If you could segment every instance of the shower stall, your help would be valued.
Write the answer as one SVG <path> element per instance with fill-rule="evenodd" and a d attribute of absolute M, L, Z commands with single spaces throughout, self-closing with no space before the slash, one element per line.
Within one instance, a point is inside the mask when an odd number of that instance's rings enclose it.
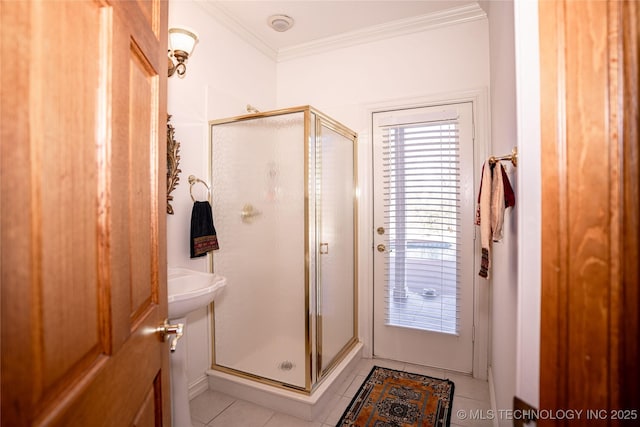
<path fill-rule="evenodd" d="M 210 121 L 211 182 L 213 214 L 220 247 L 212 259 L 212 269 L 226 277 L 229 286 L 213 308 L 212 370 L 307 394 L 311 393 L 357 343 L 357 204 L 356 133 L 310 106 L 304 106 Z"/>

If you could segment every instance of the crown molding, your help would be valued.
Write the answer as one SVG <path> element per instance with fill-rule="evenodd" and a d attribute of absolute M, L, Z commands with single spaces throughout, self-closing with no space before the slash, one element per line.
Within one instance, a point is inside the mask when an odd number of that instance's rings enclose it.
<path fill-rule="evenodd" d="M 278 58 L 278 51 L 257 37 L 247 28 L 234 18 L 228 10 L 221 6 L 212 2 L 204 0 L 193 0 L 198 4 L 211 16 L 221 24 L 234 33 L 243 39 L 249 44 L 257 49 L 271 59 L 277 62 Z"/>
<path fill-rule="evenodd" d="M 278 50 L 277 61 L 284 61 L 300 57 L 370 42 L 409 34 L 486 18 L 486 14 L 477 2 L 467 5 L 405 19 L 398 20 L 357 30 Z"/>
<path fill-rule="evenodd" d="M 270 46 L 255 35 L 238 21 L 224 8 L 217 4 L 204 0 L 195 0 L 202 8 L 216 20 L 274 61 L 281 62 L 305 56 L 375 41 L 473 21 L 488 18 L 485 12 L 477 2 L 466 5 L 410 18 L 398 20 L 353 31 L 278 50 Z"/>

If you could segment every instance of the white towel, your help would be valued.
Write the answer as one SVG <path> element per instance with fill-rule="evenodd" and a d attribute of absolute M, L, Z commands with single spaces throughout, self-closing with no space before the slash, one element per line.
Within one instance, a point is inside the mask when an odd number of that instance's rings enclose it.
<path fill-rule="evenodd" d="M 492 239 L 495 243 L 501 241 L 503 236 L 503 227 L 505 208 L 505 195 L 503 179 L 503 167 L 499 162 L 494 165 L 491 183 L 491 207 L 490 211 L 491 219 L 491 231 Z"/>
<path fill-rule="evenodd" d="M 481 264 L 479 274 L 481 277 L 488 278 L 491 265 L 491 256 L 492 242 L 498 242 L 502 240 L 503 234 L 504 213 L 507 206 L 512 206 L 515 202 L 515 198 L 503 166 L 498 162 L 492 168 L 488 159 L 483 165 L 481 182 L 476 215 L 475 224 L 480 226 L 481 253 Z M 506 191 L 510 193 L 509 200 L 505 200 Z"/>
<path fill-rule="evenodd" d="M 481 264 L 479 276 L 487 278 L 490 266 L 490 253 L 492 236 L 491 225 L 491 201 L 492 187 L 491 168 L 488 160 L 483 165 L 479 196 L 478 201 L 478 206 L 476 214 L 476 225 L 480 225 L 480 234 L 482 253 Z"/>

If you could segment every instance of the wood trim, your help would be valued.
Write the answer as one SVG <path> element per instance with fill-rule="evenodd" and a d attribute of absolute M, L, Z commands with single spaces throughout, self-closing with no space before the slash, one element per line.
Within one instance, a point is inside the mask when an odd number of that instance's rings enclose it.
<path fill-rule="evenodd" d="M 554 373 L 566 371 L 566 361 L 559 356 L 565 353 L 566 333 L 565 313 L 561 311 L 566 305 L 566 278 L 561 275 L 566 272 L 566 258 L 567 237 L 561 230 L 566 230 L 566 215 L 560 204 L 567 196 L 563 193 L 567 186 L 559 172 L 565 169 L 565 129 L 559 126 L 565 122 L 563 105 L 564 83 L 564 73 L 563 58 L 556 46 L 565 43 L 561 38 L 564 34 L 564 11 L 560 3 L 540 3 L 539 23 L 541 38 L 540 42 L 541 82 L 541 135 L 542 140 L 541 158 L 546 160 L 541 164 L 542 180 L 542 249 L 541 259 L 542 267 L 542 291 L 543 311 L 541 317 L 541 347 L 540 351 L 541 363 L 540 389 L 545 391 L 540 396 L 540 408 L 564 406 L 560 396 L 566 396 L 566 376 L 544 375 L 552 366 Z"/>
<path fill-rule="evenodd" d="M 638 366 L 640 335 L 640 293 L 637 288 L 640 281 L 640 198 L 640 152 L 640 136 L 639 132 L 640 116 L 638 101 L 640 94 L 639 86 L 640 78 L 640 4 L 634 1 L 628 1 L 621 4 L 622 45 L 621 49 L 622 107 L 623 111 L 621 127 L 622 143 L 620 148 L 622 169 L 621 180 L 623 188 L 621 206 L 622 214 L 622 252 L 621 261 L 622 287 L 620 293 L 623 310 L 619 318 L 622 342 L 619 362 L 622 381 L 620 400 L 622 408 L 640 408 L 640 370 Z"/>
<path fill-rule="evenodd" d="M 539 2 L 540 21 L 542 174 L 542 281 L 540 409 L 584 410 L 638 409 L 638 216 L 638 29 L 638 5 L 631 1 L 577 2 L 560 0 Z M 540 425 L 566 425 L 567 420 L 540 420 Z M 615 420 L 609 418 L 605 425 L 617 425 Z"/>

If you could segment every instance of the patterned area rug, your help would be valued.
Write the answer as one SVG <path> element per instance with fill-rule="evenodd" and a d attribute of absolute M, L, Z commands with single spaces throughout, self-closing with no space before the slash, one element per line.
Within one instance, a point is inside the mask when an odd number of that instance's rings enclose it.
<path fill-rule="evenodd" d="M 336 427 L 350 426 L 360 427 L 450 427 L 454 388 L 454 384 L 451 380 L 438 379 L 422 375 L 374 366 L 369 375 L 354 397 Z"/>

